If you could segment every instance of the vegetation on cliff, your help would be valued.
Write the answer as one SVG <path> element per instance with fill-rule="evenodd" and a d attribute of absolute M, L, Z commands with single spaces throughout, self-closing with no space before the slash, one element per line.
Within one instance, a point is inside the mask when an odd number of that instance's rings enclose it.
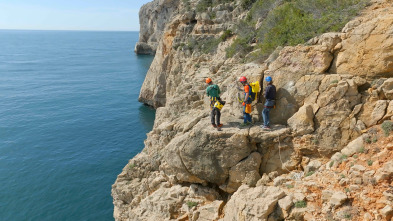
<path fill-rule="evenodd" d="M 303 0 L 258 0 L 254 2 L 251 0 L 242 0 L 241 6 L 246 9 L 250 8 L 246 18 L 240 21 L 235 31 L 237 37 L 231 46 L 227 48 L 227 56 L 231 57 L 238 53 L 242 57 L 256 49 L 253 58 L 267 57 L 277 46 L 295 45 L 303 43 L 315 36 L 328 32 L 335 32 L 340 30 L 351 19 L 355 16 L 368 4 L 369 0 L 317 0 L 313 1 Z"/>

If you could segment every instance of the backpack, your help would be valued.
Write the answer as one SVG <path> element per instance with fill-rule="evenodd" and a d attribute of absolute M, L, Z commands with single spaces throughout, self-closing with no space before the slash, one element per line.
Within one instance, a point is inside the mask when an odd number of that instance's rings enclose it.
<path fill-rule="evenodd" d="M 217 100 L 214 105 L 214 107 L 218 109 L 219 110 L 221 110 L 223 106 L 224 106 L 226 102 L 225 101 Z"/>
<path fill-rule="evenodd" d="M 219 97 L 219 90 L 218 85 L 214 84 L 215 85 L 210 85 L 206 90 L 207 94 L 211 97 Z"/>
<path fill-rule="evenodd" d="M 251 91 L 249 93 L 250 98 L 251 96 L 251 101 L 257 100 L 257 94 L 260 90 L 260 86 L 259 81 L 256 81 L 249 84 L 250 88 L 251 86 Z"/>

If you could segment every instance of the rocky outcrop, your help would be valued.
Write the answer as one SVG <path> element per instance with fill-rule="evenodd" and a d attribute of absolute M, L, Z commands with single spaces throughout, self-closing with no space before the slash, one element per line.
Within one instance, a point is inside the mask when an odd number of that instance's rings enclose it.
<path fill-rule="evenodd" d="M 171 19 L 173 15 L 177 13 L 178 3 L 179 5 L 179 0 L 157 0 L 148 3 L 142 6 L 139 12 L 139 19 L 140 25 L 139 40 L 135 47 L 135 52 L 138 54 L 155 54 L 158 44 L 160 41 L 166 25 Z"/>
<path fill-rule="evenodd" d="M 357 218 L 353 205 L 369 209 L 365 212 L 360 212 L 361 219 L 379 219 L 378 217 L 390 217 L 392 204 L 387 201 L 377 201 L 383 192 L 387 199 L 393 199 L 384 183 L 391 179 L 390 163 L 384 162 L 390 155 L 387 151 L 379 152 L 375 148 L 367 147 L 379 157 L 363 152 L 379 131 L 371 130 L 366 134 L 367 129 L 393 117 L 393 80 L 389 66 L 389 22 L 392 5 L 385 1 L 376 1 L 355 20 L 346 25 L 342 32 L 324 34 L 311 39 L 307 44 L 280 48 L 264 62 L 243 63 L 238 57 L 227 59 L 224 51 L 236 37 L 220 38 L 225 30 L 231 29 L 238 19 L 247 14 L 237 2 L 217 4 L 201 14 L 188 9 L 196 6 L 199 1 L 155 1 L 154 4 L 164 8 L 167 3 L 171 13 L 159 38 L 155 57 L 141 90 L 139 100 L 157 109 L 154 128 L 146 137 L 144 150 L 130 161 L 119 176 L 111 189 L 115 207 L 114 216 L 116 220 L 311 220 L 316 217 L 322 220 L 344 219 L 350 215 Z M 242 106 L 238 98 L 243 96 L 238 80 L 238 76 L 245 76 L 251 81 L 262 80 L 267 75 L 271 75 L 278 90 L 276 108 L 271 111 L 273 130 L 267 131 L 260 128 L 263 97 L 254 103 L 252 114 L 254 125 L 241 127 Z M 222 132 L 211 128 L 209 116 L 209 99 L 205 96 L 205 77 L 211 77 L 221 88 L 221 98 L 227 102 L 221 112 Z M 376 197 L 366 191 L 377 191 L 377 188 L 365 189 L 361 184 L 374 185 L 375 181 L 382 190 Z M 383 31 L 380 38 L 375 38 L 374 30 Z M 213 43 L 217 44 L 215 48 L 208 48 Z M 365 45 L 364 40 L 373 46 Z"/>
<path fill-rule="evenodd" d="M 377 77 L 393 77 L 393 40 L 391 36 L 392 34 L 393 14 L 392 15 L 393 9 L 384 7 L 380 5 L 374 5 L 367 16 L 362 16 L 348 23 L 343 30 L 344 33 L 340 47 L 341 47 L 337 54 L 332 66 L 332 70 L 339 74 L 344 73 L 374 79 Z"/>
<path fill-rule="evenodd" d="M 239 189 L 228 202 L 225 209 L 225 215 L 222 221 L 241 220 L 251 220 L 249 221 L 267 220 L 268 216 L 272 213 L 278 201 L 285 196 L 285 192 L 279 188 L 275 187 L 269 187 L 261 186 L 254 188 L 250 188 L 247 186 L 241 186 Z"/>

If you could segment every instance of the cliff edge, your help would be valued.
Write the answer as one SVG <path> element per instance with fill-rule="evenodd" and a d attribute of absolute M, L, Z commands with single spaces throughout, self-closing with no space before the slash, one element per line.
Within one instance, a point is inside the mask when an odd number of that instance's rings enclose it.
<path fill-rule="evenodd" d="M 390 1 L 379 0 L 372 2 L 338 32 L 325 33 L 313 38 L 306 43 L 293 46 L 279 47 L 262 61 L 248 62 L 256 50 L 243 57 L 239 53 L 232 57 L 227 57 L 227 49 L 239 37 L 230 33 L 249 12 L 248 7 L 242 7 L 241 1 L 220 1 L 203 11 L 197 11 L 201 1 L 170 1 L 168 8 L 178 8 L 169 16 L 158 42 L 155 58 L 148 72 L 140 93 L 139 100 L 157 108 L 153 130 L 148 134 L 143 151 L 129 161 L 112 187 L 115 220 L 343 220 L 389 220 L 393 213 L 390 185 L 393 175 L 389 159 L 393 124 L 389 123 L 393 115 L 393 40 L 392 36 L 393 6 Z M 239 89 L 237 83 L 239 76 L 245 76 L 252 81 L 262 81 L 267 74 L 272 77 L 277 89 L 277 106 L 271 113 L 271 120 L 274 124 L 271 131 L 261 130 L 260 125 L 263 99 L 253 104 L 253 126 L 241 127 L 241 105 L 238 100 Z M 206 96 L 204 78 L 211 77 L 222 89 L 221 98 L 227 102 L 222 111 L 223 131 L 212 130 L 209 117 L 209 101 Z M 387 137 L 382 133 L 387 128 Z"/>
<path fill-rule="evenodd" d="M 171 19 L 172 15 L 177 12 L 178 0 L 157 0 L 148 3 L 142 6 L 139 13 L 140 29 L 139 36 L 139 40 L 135 46 L 135 53 L 140 54 L 155 54 L 159 42 L 161 38 L 166 24 Z"/>

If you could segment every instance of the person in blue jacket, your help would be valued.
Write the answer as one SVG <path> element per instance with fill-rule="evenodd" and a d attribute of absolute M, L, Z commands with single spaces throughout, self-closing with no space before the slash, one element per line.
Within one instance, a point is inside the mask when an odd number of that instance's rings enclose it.
<path fill-rule="evenodd" d="M 276 94 L 276 88 L 273 84 L 272 77 L 268 76 L 265 79 L 266 83 L 267 81 L 267 86 L 264 93 L 264 96 L 266 100 L 264 106 L 264 108 L 262 112 L 263 121 L 264 121 L 262 128 L 267 130 L 271 129 L 270 124 L 270 119 L 269 114 L 271 109 L 274 108 L 275 104 Z"/>

